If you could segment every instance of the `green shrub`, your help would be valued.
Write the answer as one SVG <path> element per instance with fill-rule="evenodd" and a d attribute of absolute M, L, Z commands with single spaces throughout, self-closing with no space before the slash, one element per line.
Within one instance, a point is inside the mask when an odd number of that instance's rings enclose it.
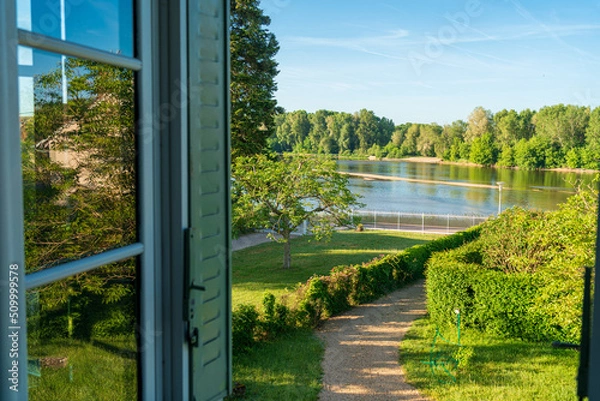
<path fill-rule="evenodd" d="M 547 263 L 552 257 L 553 237 L 545 235 L 536 235 L 536 233 L 546 232 L 548 214 L 544 212 L 526 210 L 518 207 L 514 207 L 503 212 L 499 217 L 486 222 L 481 229 L 482 257 L 482 263 L 485 267 L 509 273 L 522 272 L 534 272 L 541 266 Z"/>
<path fill-rule="evenodd" d="M 475 227 L 466 231 L 443 237 L 423 245 L 414 246 L 398 253 L 379 257 L 361 265 L 335 267 L 329 276 L 313 277 L 296 290 L 291 308 L 298 310 L 302 326 L 314 327 L 322 320 L 342 312 L 352 306 L 371 301 L 381 296 L 405 285 L 422 276 L 425 264 L 433 252 L 441 251 L 458 247 L 477 238 L 480 232 L 479 228 Z"/>
<path fill-rule="evenodd" d="M 595 228 L 595 191 L 580 191 L 556 212 L 534 212 L 516 208 L 508 210 L 498 217 L 482 225 L 479 239 L 454 250 L 434 255 L 428 262 L 427 273 L 428 309 L 433 321 L 440 325 L 450 325 L 454 322 L 453 310 L 461 309 L 463 323 L 493 334 L 535 341 L 548 341 L 557 340 L 579 342 L 581 306 L 583 286 L 583 266 L 593 262 Z"/>
<path fill-rule="evenodd" d="M 232 333 L 233 353 L 248 351 L 256 341 L 256 331 L 258 327 L 258 323 L 259 313 L 253 305 L 241 304 L 232 314 Z"/>
<path fill-rule="evenodd" d="M 454 310 L 459 309 L 461 313 L 461 320 L 465 327 L 472 327 L 497 335 L 534 341 L 549 341 L 553 340 L 578 341 L 580 321 L 576 317 L 580 309 L 574 304 L 569 312 L 559 308 L 562 313 L 548 314 L 548 307 L 555 307 L 548 303 L 548 293 L 554 294 L 554 304 L 559 303 L 556 297 L 557 293 L 550 290 L 550 283 L 542 273 L 532 274 L 523 272 L 508 274 L 504 272 L 484 269 L 479 265 L 460 261 L 461 250 L 436 255 L 428 262 L 427 283 L 427 305 L 432 320 L 441 326 L 453 326 L 455 319 Z"/>
<path fill-rule="evenodd" d="M 327 285 L 327 293 L 325 305 L 328 316 L 332 316 L 347 310 L 351 307 L 350 300 L 350 294 L 352 290 L 352 284 L 351 279 L 354 272 L 355 268 L 351 266 L 342 266 L 333 269 L 331 275 L 323 277 L 323 279 Z"/>
<path fill-rule="evenodd" d="M 263 301 L 263 314 L 259 320 L 258 326 L 260 327 L 260 330 L 265 337 L 270 338 L 289 330 L 291 325 L 290 318 L 290 312 L 288 307 L 280 303 L 276 302 L 275 296 L 271 293 L 266 292 L 264 296 Z"/>
<path fill-rule="evenodd" d="M 423 245 L 418 245 L 397 253 L 379 257 L 361 265 L 339 266 L 332 268 L 330 276 L 312 276 L 305 284 L 299 285 L 295 291 L 285 296 L 281 302 L 277 302 L 274 295 L 267 293 L 263 300 L 263 310 L 261 314 L 252 305 L 241 305 L 233 313 L 233 348 L 235 353 L 247 351 L 257 340 L 270 339 L 285 331 L 298 327 L 315 328 L 321 321 L 347 310 L 354 305 L 370 301 L 405 285 L 422 276 L 425 264 L 434 252 L 455 248 L 475 239 L 479 236 L 479 228 L 474 228 L 463 232 L 440 238 Z"/>

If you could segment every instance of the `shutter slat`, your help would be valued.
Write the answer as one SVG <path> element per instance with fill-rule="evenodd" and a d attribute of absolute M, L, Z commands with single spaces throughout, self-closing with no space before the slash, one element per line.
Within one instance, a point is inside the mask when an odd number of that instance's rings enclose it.
<path fill-rule="evenodd" d="M 192 228 L 188 246 L 189 254 L 189 286 L 193 283 L 197 288 L 189 293 L 189 315 L 190 339 L 197 327 L 197 336 L 191 349 L 191 383 L 192 399 L 196 401 L 208 401 L 219 400 L 229 394 L 231 387 L 231 298 L 230 293 L 231 281 L 229 248 L 230 234 L 229 175 L 229 135 L 228 128 L 229 110 L 228 87 L 229 75 L 228 66 L 225 62 L 228 58 L 228 0 L 190 0 L 188 17 L 189 49 L 189 71 L 190 99 L 189 103 L 190 189 L 190 223 Z"/>

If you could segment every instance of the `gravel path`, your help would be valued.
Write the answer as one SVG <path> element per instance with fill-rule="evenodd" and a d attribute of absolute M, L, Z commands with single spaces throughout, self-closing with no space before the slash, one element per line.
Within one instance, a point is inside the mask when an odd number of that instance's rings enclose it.
<path fill-rule="evenodd" d="M 319 396 L 319 401 L 344 401 L 355 400 L 386 401 L 396 400 L 428 401 L 416 389 L 404 381 L 404 372 L 398 362 L 399 356 L 398 346 L 413 320 L 425 314 L 425 303 L 424 282 L 421 281 L 390 294 L 372 303 L 356 307 L 342 315 L 329 319 L 317 333 L 325 344 L 323 388 Z"/>

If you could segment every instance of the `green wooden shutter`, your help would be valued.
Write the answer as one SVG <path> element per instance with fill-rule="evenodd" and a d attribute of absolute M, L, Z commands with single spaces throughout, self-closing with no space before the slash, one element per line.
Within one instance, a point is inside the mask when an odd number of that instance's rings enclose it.
<path fill-rule="evenodd" d="M 231 273 L 230 269 L 229 128 L 229 77 L 228 0 L 190 0 L 188 11 L 188 59 L 190 94 L 189 103 L 189 160 L 190 224 L 188 248 L 189 260 L 188 289 L 188 311 L 190 346 L 191 392 L 195 401 L 218 400 L 229 394 L 231 387 Z"/>

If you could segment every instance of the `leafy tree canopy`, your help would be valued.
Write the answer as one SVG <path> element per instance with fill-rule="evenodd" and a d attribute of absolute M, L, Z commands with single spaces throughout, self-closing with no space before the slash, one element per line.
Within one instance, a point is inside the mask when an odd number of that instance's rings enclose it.
<path fill-rule="evenodd" d="M 272 159 L 262 154 L 250 157 L 238 157 L 234 162 L 232 175 L 234 205 L 233 216 L 234 224 L 257 228 L 267 228 L 280 236 L 278 240 L 284 244 L 284 253 L 283 268 L 291 268 L 290 238 L 293 232 L 306 221 L 317 240 L 329 237 L 336 226 L 346 226 L 353 223 L 349 213 L 352 207 L 360 207 L 356 196 L 348 189 L 346 177 L 337 173 L 335 162 L 329 159 L 310 156 L 285 156 L 279 159 Z"/>

